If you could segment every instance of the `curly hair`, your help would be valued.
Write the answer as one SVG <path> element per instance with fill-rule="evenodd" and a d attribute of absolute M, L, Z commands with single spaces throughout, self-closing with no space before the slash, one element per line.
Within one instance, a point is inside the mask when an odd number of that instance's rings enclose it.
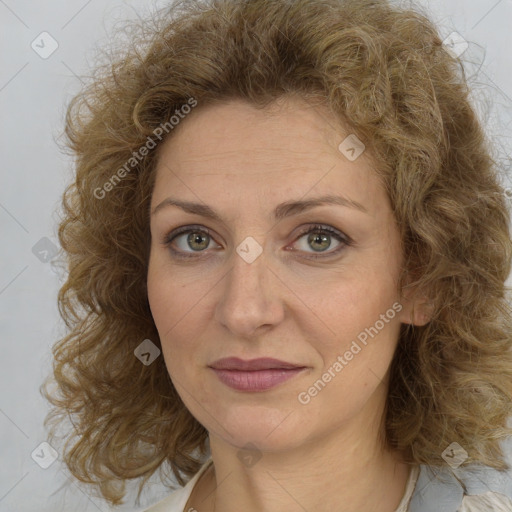
<path fill-rule="evenodd" d="M 148 302 L 146 281 L 150 246 L 149 210 L 159 146 L 172 132 L 161 138 L 162 126 L 184 106 L 240 99 L 262 109 L 283 95 L 299 95 L 307 101 L 318 99 L 363 142 L 388 193 L 400 233 L 404 262 L 398 286 L 427 290 L 433 313 L 430 322 L 420 327 L 402 323 L 391 374 L 385 417 L 386 444 L 408 452 L 409 462 L 443 466 L 442 450 L 455 440 L 467 450 L 470 462 L 508 470 L 499 442 L 512 433 L 505 422 L 512 412 L 512 315 L 505 284 L 511 266 L 510 214 L 491 147 L 468 97 L 470 92 L 460 60 L 446 50 L 432 21 L 423 12 L 393 6 L 384 0 L 199 0 L 179 2 L 153 13 L 150 22 L 129 22 L 131 44 L 115 50 L 106 64 L 97 65 L 88 84 L 68 104 L 66 116 L 66 145 L 75 156 L 76 177 L 62 195 L 63 213 L 58 233 L 69 276 L 58 293 L 59 310 L 68 333 L 53 346 L 53 372 L 41 389 L 53 406 L 44 424 L 51 426 L 50 441 L 64 419 L 71 422 L 61 454 L 71 473 L 82 482 L 95 485 L 111 504 L 122 504 L 127 480 L 140 478 L 139 494 L 152 474 L 169 466 L 181 486 L 198 471 L 207 450 L 208 431 L 188 412 L 171 381 L 162 357 L 146 367 L 133 354 L 144 338 L 161 347 Z M 156 150 L 140 151 L 151 140 Z M 50 379 L 56 388 L 49 392 Z"/>

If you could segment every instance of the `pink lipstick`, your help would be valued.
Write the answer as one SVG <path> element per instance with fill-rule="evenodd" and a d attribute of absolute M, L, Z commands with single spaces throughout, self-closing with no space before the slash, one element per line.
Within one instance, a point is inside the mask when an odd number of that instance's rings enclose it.
<path fill-rule="evenodd" d="M 307 367 L 270 358 L 260 358 L 247 361 L 233 357 L 218 360 L 210 366 L 224 384 L 236 390 L 254 392 L 265 391 L 274 387 L 281 383 L 286 381 L 305 370 Z"/>

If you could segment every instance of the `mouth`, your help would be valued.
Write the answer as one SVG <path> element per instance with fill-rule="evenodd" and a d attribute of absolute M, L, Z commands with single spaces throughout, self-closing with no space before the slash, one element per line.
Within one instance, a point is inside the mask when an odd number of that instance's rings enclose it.
<path fill-rule="evenodd" d="M 305 365 L 296 364 L 272 358 L 261 358 L 250 360 L 245 360 L 235 357 L 226 358 L 220 359 L 209 366 L 214 369 L 221 370 L 255 371 L 264 370 L 277 370 L 282 369 L 287 370 L 301 368 L 305 368 Z"/>
<path fill-rule="evenodd" d="M 215 373 L 221 382 L 227 386 L 238 391 L 255 392 L 259 392 L 268 390 L 290 379 L 307 370 L 308 367 L 286 362 L 271 358 L 263 358 L 247 361 L 242 360 L 238 358 L 226 358 L 215 362 L 210 367 Z"/>

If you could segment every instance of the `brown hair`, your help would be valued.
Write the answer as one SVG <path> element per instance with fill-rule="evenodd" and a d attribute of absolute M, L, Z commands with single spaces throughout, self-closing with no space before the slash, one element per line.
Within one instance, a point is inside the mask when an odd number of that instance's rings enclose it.
<path fill-rule="evenodd" d="M 92 80 L 69 104 L 66 120 L 67 145 L 76 156 L 76 180 L 65 189 L 59 235 L 69 274 L 58 295 L 59 310 L 70 332 L 53 346 L 56 391 L 42 390 L 54 407 L 47 419 L 54 440 L 57 425 L 68 416 L 74 427 L 67 437 L 62 456 L 75 478 L 95 484 L 113 505 L 123 501 L 125 480 L 142 477 L 139 492 L 151 474 L 168 463 L 181 486 L 199 469 L 206 447 L 207 431 L 186 409 L 170 380 L 163 358 L 146 367 L 134 355 L 134 349 L 146 338 L 160 344 L 148 303 L 146 281 L 150 241 L 148 212 L 158 151 L 149 150 L 142 158 L 131 159 L 151 138 L 159 147 L 158 128 L 193 98 L 199 106 L 236 97 L 262 108 L 284 95 L 298 94 L 306 100 L 319 98 L 366 146 L 387 189 L 401 234 L 405 263 L 398 287 L 405 286 L 407 274 L 416 278 L 409 284 L 428 291 L 434 313 L 430 322 L 421 327 L 402 324 L 398 347 L 393 361 L 386 415 L 386 441 L 391 447 L 409 451 L 410 461 L 434 466 L 445 464 L 440 453 L 455 440 L 468 451 L 471 461 L 506 470 L 499 441 L 512 433 L 505 425 L 512 408 L 512 317 L 505 286 L 511 263 L 509 213 L 490 146 L 468 98 L 468 87 L 461 70 L 461 62 L 445 51 L 435 27 L 425 14 L 374 0 L 215 0 L 176 3 L 151 17 L 155 25 L 130 33 L 131 46 L 115 53 L 112 63 L 97 67 Z"/>

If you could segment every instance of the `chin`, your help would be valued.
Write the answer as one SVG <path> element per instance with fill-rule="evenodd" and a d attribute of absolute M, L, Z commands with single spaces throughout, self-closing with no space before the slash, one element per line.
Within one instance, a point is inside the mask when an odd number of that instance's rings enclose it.
<path fill-rule="evenodd" d="M 204 418 L 211 425 L 212 429 L 206 428 L 211 432 L 222 438 L 228 443 L 241 448 L 250 443 L 262 450 L 277 451 L 300 445 L 304 441 L 297 438 L 298 434 L 304 435 L 304 430 L 301 426 L 299 415 L 291 410 L 260 405 L 240 405 L 224 409 L 220 407 L 216 411 L 222 411 L 222 417 L 217 416 L 218 423 L 211 424 L 211 418 Z"/>

